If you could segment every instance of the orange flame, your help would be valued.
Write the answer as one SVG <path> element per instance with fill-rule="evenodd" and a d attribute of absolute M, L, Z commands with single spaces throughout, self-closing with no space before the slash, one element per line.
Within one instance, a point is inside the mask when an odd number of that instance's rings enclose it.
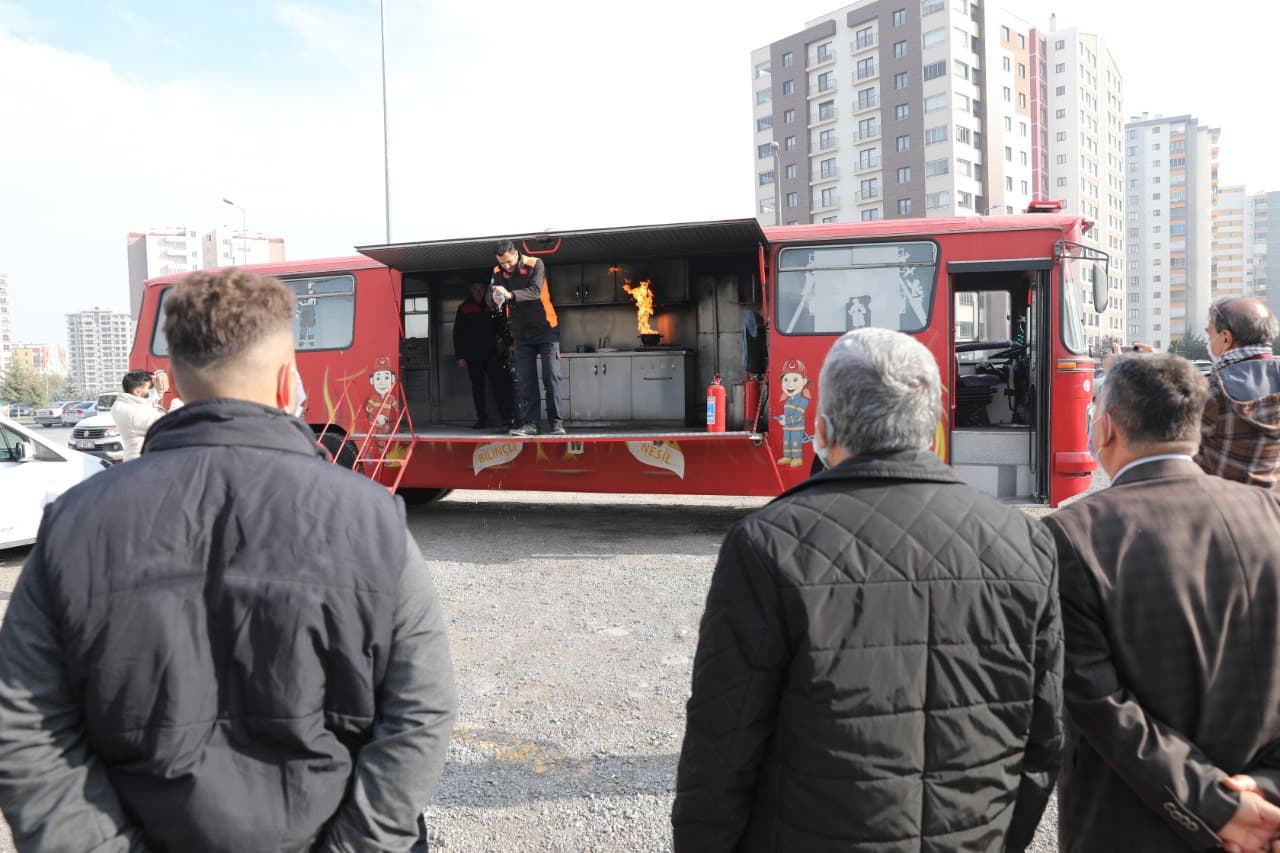
<path fill-rule="evenodd" d="M 637 307 L 637 326 L 640 334 L 652 334 L 656 333 L 649 321 L 653 314 L 653 294 L 650 281 L 641 281 L 638 286 L 632 288 L 630 280 L 626 280 L 623 287 L 624 291 L 632 297 Z"/>

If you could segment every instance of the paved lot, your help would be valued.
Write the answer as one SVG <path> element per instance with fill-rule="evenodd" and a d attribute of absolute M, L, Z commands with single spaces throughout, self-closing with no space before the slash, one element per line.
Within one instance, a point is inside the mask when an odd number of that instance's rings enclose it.
<path fill-rule="evenodd" d="M 698 623 L 711 570 L 723 532 L 736 519 L 764 502 L 752 499 L 685 498 L 457 492 L 437 505 L 411 511 L 410 530 L 427 556 L 446 606 L 462 705 L 444 778 L 429 815 L 444 850 L 669 850 L 669 812 Z M 0 552 L 0 612 L 15 583 L 25 551 Z M 1033 851 L 1055 850 L 1056 810 L 1047 813 Z M 0 852 L 14 849 L 0 820 Z"/>

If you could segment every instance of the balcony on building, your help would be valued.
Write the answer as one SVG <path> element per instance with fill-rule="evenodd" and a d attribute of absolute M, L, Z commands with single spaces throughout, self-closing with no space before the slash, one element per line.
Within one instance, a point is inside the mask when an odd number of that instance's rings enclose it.
<path fill-rule="evenodd" d="M 838 108 L 833 105 L 819 109 L 812 114 L 812 118 L 808 126 L 810 129 L 836 121 L 838 118 Z"/>
<path fill-rule="evenodd" d="M 855 166 L 855 174 L 862 174 L 879 170 L 881 165 L 881 159 L 878 155 L 867 159 L 859 158 Z"/>
<path fill-rule="evenodd" d="M 860 203 L 864 203 L 879 200 L 882 196 L 882 192 L 878 187 L 877 189 L 866 191 L 859 190 L 857 193 L 857 197 Z"/>
<path fill-rule="evenodd" d="M 828 43 L 820 46 L 815 50 L 806 67 L 807 72 L 835 62 L 835 52 Z"/>
<path fill-rule="evenodd" d="M 839 199 L 835 198 L 830 200 L 827 204 L 823 204 L 821 200 L 815 201 L 811 212 L 814 214 L 827 213 L 838 211 L 841 205 Z"/>
<path fill-rule="evenodd" d="M 811 186 L 822 183 L 839 180 L 839 166 L 831 166 L 833 167 L 818 170 L 818 172 L 814 173 L 810 182 Z"/>

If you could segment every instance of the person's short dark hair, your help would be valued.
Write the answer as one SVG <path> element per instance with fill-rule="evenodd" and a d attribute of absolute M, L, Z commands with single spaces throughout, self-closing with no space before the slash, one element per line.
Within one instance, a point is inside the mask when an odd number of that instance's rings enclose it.
<path fill-rule="evenodd" d="M 195 368 L 205 368 L 234 358 L 267 336 L 292 327 L 296 300 L 293 290 L 275 278 L 255 275 L 231 267 L 218 273 L 199 271 L 184 277 L 166 297 L 164 331 L 173 361 Z"/>
<path fill-rule="evenodd" d="M 494 252 L 495 256 L 499 256 L 510 253 L 514 253 L 517 251 L 514 243 L 510 240 L 501 240 L 495 243 Z"/>
<path fill-rule="evenodd" d="M 123 376 L 122 383 L 122 388 L 125 393 L 131 394 L 148 383 L 153 381 L 153 374 L 149 371 L 140 369 L 130 371 Z"/>
<path fill-rule="evenodd" d="M 1213 302 L 1210 307 L 1209 318 L 1216 331 L 1230 331 L 1237 346 L 1271 345 L 1280 331 L 1280 323 L 1268 306 L 1259 299 L 1248 297 L 1223 297 Z"/>
<path fill-rule="evenodd" d="M 1207 381 L 1190 361 L 1172 353 L 1116 355 L 1108 369 L 1102 397 L 1102 408 L 1114 421 L 1127 440 L 1140 444 L 1171 443 L 1198 443 L 1202 416 L 1208 389 Z"/>

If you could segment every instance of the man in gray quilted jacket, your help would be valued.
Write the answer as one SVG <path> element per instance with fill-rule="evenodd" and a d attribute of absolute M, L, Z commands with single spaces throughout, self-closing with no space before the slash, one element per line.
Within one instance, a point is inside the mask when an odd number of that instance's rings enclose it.
<path fill-rule="evenodd" d="M 941 413 L 942 395 L 936 362 L 924 345 L 898 332 L 866 327 L 846 334 L 834 344 L 821 371 L 815 448 L 830 467 L 731 527 L 721 550 L 702 619 L 672 819 L 676 853 L 731 851 L 1022 851 L 1031 841 L 1057 774 L 1061 744 L 1062 641 L 1054 541 L 1039 523 L 969 487 L 929 449 Z"/>

